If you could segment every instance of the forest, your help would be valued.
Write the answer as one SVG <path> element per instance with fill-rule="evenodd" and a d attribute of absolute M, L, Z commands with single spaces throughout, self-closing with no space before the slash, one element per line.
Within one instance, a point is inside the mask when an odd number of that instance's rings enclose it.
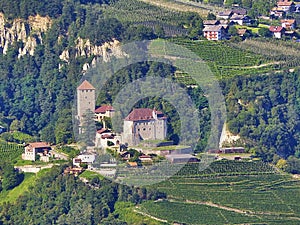
<path fill-rule="evenodd" d="M 83 220 L 86 225 L 101 224 L 110 224 L 125 225 L 126 223 L 118 219 L 118 215 L 115 211 L 115 204 L 122 202 L 130 202 L 136 204 L 146 200 L 153 200 L 166 198 L 166 194 L 150 188 L 136 188 L 114 183 L 108 180 L 96 177 L 92 179 L 89 185 L 87 185 L 72 175 L 63 175 L 63 171 L 66 166 L 55 166 L 38 180 L 35 185 L 29 188 L 30 191 L 22 195 L 16 203 L 5 203 L 0 206 L 0 224 L 54 224 L 69 225 L 82 223 Z"/>

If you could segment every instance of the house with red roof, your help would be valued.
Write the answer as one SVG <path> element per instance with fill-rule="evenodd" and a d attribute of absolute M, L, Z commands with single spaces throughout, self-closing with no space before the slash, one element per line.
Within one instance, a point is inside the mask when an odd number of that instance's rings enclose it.
<path fill-rule="evenodd" d="M 287 13 L 292 12 L 295 10 L 295 5 L 293 1 L 287 0 L 279 0 L 277 3 L 277 7 L 283 9 L 281 10 Z"/>
<path fill-rule="evenodd" d="M 133 109 L 128 116 L 124 119 L 122 139 L 123 143 L 127 143 L 129 146 L 136 145 L 143 140 L 165 140 L 167 133 L 167 118 L 162 112 L 155 109 L 143 108 Z"/>
<path fill-rule="evenodd" d="M 270 26 L 269 29 L 271 33 L 272 33 L 275 38 L 281 38 L 285 31 L 285 30 L 286 29 L 281 26 Z"/>
<path fill-rule="evenodd" d="M 210 26 L 205 26 L 205 28 L 203 30 L 204 37 L 208 40 L 222 40 L 226 38 L 226 31 L 222 25 L 214 25 Z"/>
<path fill-rule="evenodd" d="M 49 161 L 49 157 L 50 155 L 49 153 L 51 149 L 51 147 L 48 143 L 44 142 L 32 142 L 34 143 L 29 143 L 25 146 L 25 150 L 23 154 L 22 155 L 22 159 L 25 160 L 35 161 L 37 159 L 37 155 L 39 155 L 41 161 Z"/>
<path fill-rule="evenodd" d="M 97 121 L 101 121 L 106 117 L 110 118 L 113 117 L 115 111 L 113 107 L 110 105 L 103 105 L 95 109 L 95 116 Z"/>
<path fill-rule="evenodd" d="M 103 129 L 97 130 L 96 137 L 96 146 L 105 148 L 113 146 L 119 147 L 120 145 L 120 143 L 121 137 L 110 130 L 106 128 L 101 128 Z"/>

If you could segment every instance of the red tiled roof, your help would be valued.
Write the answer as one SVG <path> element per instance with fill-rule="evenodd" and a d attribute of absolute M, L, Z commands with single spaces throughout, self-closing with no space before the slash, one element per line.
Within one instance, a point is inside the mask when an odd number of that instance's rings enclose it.
<path fill-rule="evenodd" d="M 277 6 L 290 6 L 294 3 L 292 1 L 288 1 L 284 0 L 286 1 L 279 1 L 277 2 Z"/>
<path fill-rule="evenodd" d="M 33 148 L 48 148 L 51 146 L 45 142 L 32 142 L 34 143 L 29 143 L 29 145 Z"/>
<path fill-rule="evenodd" d="M 153 110 L 154 109 L 144 108 L 138 108 L 140 109 L 135 109 L 124 119 L 130 121 L 148 120 L 152 120 L 154 119 L 152 114 Z M 164 114 L 160 111 L 157 111 L 155 110 L 159 118 L 160 116 L 160 119 L 163 115 Z"/>
<path fill-rule="evenodd" d="M 95 110 L 95 113 L 105 113 L 107 111 L 112 111 L 115 109 L 110 105 L 103 105 L 99 107 Z"/>
<path fill-rule="evenodd" d="M 204 27 L 203 32 L 217 32 L 222 29 L 224 29 L 223 26 L 219 25 L 214 25 L 210 26 L 205 26 L 205 29 Z"/>
<path fill-rule="evenodd" d="M 110 134 L 105 134 L 100 137 L 103 139 L 113 139 L 114 137 L 114 135 Z"/>
<path fill-rule="evenodd" d="M 101 128 L 100 130 L 97 130 L 97 133 L 101 134 L 107 132 L 111 132 L 109 130 L 105 128 Z"/>
<path fill-rule="evenodd" d="M 271 32 L 281 32 L 283 29 L 283 27 L 279 26 L 270 26 L 269 29 Z"/>
<path fill-rule="evenodd" d="M 132 167 L 137 167 L 138 166 L 137 162 L 128 162 L 128 164 Z"/>
<path fill-rule="evenodd" d="M 86 80 L 85 80 L 81 83 L 82 84 L 78 86 L 77 89 L 80 90 L 95 90 L 95 89 L 92 84 L 91 84 Z"/>

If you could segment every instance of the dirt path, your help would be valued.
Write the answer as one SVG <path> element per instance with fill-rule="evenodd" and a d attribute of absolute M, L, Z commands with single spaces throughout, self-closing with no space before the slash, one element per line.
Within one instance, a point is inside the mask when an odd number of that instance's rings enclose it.
<path fill-rule="evenodd" d="M 139 207 L 138 206 L 135 208 L 138 208 L 133 210 L 133 211 L 144 216 L 146 216 L 150 218 L 160 222 L 166 223 L 169 221 L 161 219 L 153 216 L 144 212 L 137 210 Z"/>
<path fill-rule="evenodd" d="M 258 68 L 265 67 L 271 65 L 278 65 L 284 62 L 275 61 L 277 62 L 271 62 L 258 65 L 245 67 L 243 67 L 249 69 L 254 68 Z"/>

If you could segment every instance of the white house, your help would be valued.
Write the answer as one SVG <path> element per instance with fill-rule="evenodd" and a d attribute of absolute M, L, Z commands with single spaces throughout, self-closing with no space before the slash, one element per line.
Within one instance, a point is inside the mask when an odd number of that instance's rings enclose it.
<path fill-rule="evenodd" d="M 49 151 L 50 153 L 51 148 L 49 144 L 45 142 L 33 142 L 35 143 L 30 143 L 25 146 L 24 152 L 22 155 L 22 159 L 25 160 L 35 161 L 36 160 L 36 156 L 39 155 L 41 161 L 49 161 L 49 155 L 50 157 Z"/>
<path fill-rule="evenodd" d="M 110 105 L 103 105 L 99 107 L 95 110 L 95 116 L 97 121 L 103 121 L 101 120 L 105 118 L 103 117 L 107 117 L 109 118 L 113 117 L 115 111 L 113 107 Z"/>
<path fill-rule="evenodd" d="M 226 35 L 226 32 L 223 26 L 219 25 L 215 25 L 217 26 L 206 26 L 203 30 L 204 37 L 208 40 L 221 40 L 225 39 Z"/>
<path fill-rule="evenodd" d="M 98 130 L 96 134 L 96 146 L 106 148 L 106 147 L 110 147 L 110 144 L 113 144 L 113 146 L 119 146 L 121 141 L 121 136 L 117 135 L 110 130 L 105 128 L 101 128 L 103 129 Z"/>
<path fill-rule="evenodd" d="M 236 23 L 240 25 L 247 25 L 251 24 L 251 20 L 249 16 L 247 16 L 235 14 L 230 18 L 230 22 Z"/>
<path fill-rule="evenodd" d="M 92 163 L 94 163 L 95 159 L 95 155 L 91 153 L 86 152 L 84 153 L 83 153 L 74 158 L 73 159 L 73 164 L 74 166 L 78 166 L 78 167 L 83 163 L 88 165 L 88 167 L 91 167 Z"/>

